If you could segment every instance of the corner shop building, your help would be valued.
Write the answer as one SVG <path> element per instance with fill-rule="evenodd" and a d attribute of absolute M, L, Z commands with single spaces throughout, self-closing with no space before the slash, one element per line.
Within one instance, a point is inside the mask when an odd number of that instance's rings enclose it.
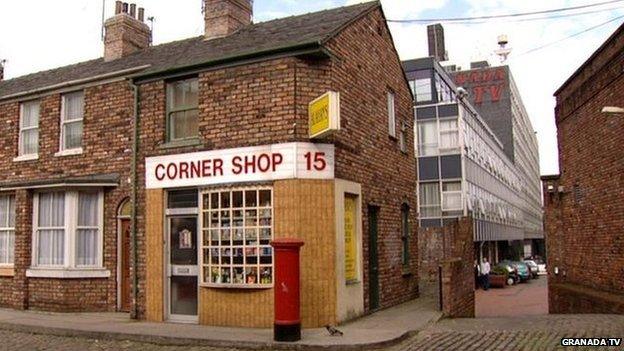
<path fill-rule="evenodd" d="M 336 323 L 417 297 L 415 166 L 411 96 L 379 4 L 374 2 L 250 25 L 251 3 L 239 0 L 224 1 L 229 12 L 220 15 L 248 19 L 218 34 L 224 24 L 211 17 L 219 11 L 207 11 L 205 36 L 149 47 L 149 28 L 131 13 L 119 11 L 108 23 L 104 58 L 0 83 L 0 115 L 11 121 L 8 133 L 2 137 L 3 153 L 0 195 L 7 205 L 14 240 L 2 242 L 14 248 L 14 264 L 2 266 L 2 306 L 71 312 L 134 310 L 139 318 L 155 321 L 194 322 L 210 325 L 262 327 L 272 326 L 274 276 L 270 239 L 296 237 L 306 241 L 302 251 L 302 323 L 305 328 Z M 35 197 L 52 193 L 63 194 L 66 224 L 58 233 L 67 239 L 51 255 L 58 258 L 42 271 L 33 258 L 39 253 L 33 239 L 38 235 Z M 91 228 L 97 260 L 88 267 L 71 266 L 72 241 L 80 231 L 75 210 L 83 191 L 97 194 L 97 227 Z M 22 158 L 21 149 L 27 129 L 22 118 L 31 101 L 39 101 L 36 121 L 51 128 L 40 128 L 37 157 Z M 310 138 L 309 104 L 329 92 L 328 114 L 341 123 L 325 126 L 331 133 Z M 72 150 L 63 150 L 70 123 L 80 123 L 82 132 Z M 62 109 L 70 101 L 76 101 L 75 110 Z M 219 5 L 219 1 L 206 0 L 206 8 Z M 62 204 L 59 197 L 45 203 Z"/>

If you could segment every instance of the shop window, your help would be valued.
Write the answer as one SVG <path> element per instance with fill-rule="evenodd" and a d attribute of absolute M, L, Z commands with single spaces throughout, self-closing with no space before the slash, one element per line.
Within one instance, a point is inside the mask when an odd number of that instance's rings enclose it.
<path fill-rule="evenodd" d="M 83 131 L 84 105 L 84 92 L 82 91 L 70 93 L 62 95 L 61 131 L 61 151 L 81 149 L 82 145 Z"/>
<path fill-rule="evenodd" d="M 461 182 L 444 182 L 442 185 L 442 207 L 443 211 L 457 211 L 462 209 L 461 196 Z"/>
<path fill-rule="evenodd" d="M 198 193 L 196 189 L 186 189 L 173 191 L 168 192 L 167 201 L 167 208 L 170 209 L 193 208 L 198 208 Z"/>
<path fill-rule="evenodd" d="M 438 129 L 437 120 L 433 120 L 429 121 L 417 121 L 418 147 L 418 156 L 428 156 L 437 155 L 438 151 Z"/>
<path fill-rule="evenodd" d="M 202 192 L 202 283 L 207 286 L 222 287 L 271 287 L 273 282 L 273 251 L 270 243 L 273 238 L 273 208 L 272 189 L 268 187 L 213 190 Z"/>
<path fill-rule="evenodd" d="M 388 92 L 387 95 L 388 122 L 389 134 L 392 137 L 396 137 L 396 123 L 395 100 L 395 94 L 392 92 Z"/>
<path fill-rule="evenodd" d="M 433 183 L 421 183 L 419 186 L 419 193 L 420 215 L 421 218 L 435 218 L 441 216 L 440 193 L 439 182 Z"/>
<path fill-rule="evenodd" d="M 199 112 L 198 105 L 198 78 L 193 78 L 172 82 L 167 84 L 167 141 L 174 141 L 192 138 L 197 138 L 199 134 L 198 127 L 198 116 Z"/>
<path fill-rule="evenodd" d="M 452 119 L 450 120 L 440 120 L 439 124 L 440 143 L 440 149 L 446 152 L 458 150 L 459 146 L 459 134 L 458 123 L 457 119 Z"/>
<path fill-rule="evenodd" d="M 409 243 L 409 214 L 410 208 L 406 203 L 401 206 L 401 229 L 402 251 L 402 262 L 403 266 L 409 266 L 410 262 Z"/>
<path fill-rule="evenodd" d="M 13 265 L 14 261 L 15 226 L 15 197 L 11 195 L 0 196 L 0 266 L 7 266 Z"/>
<path fill-rule="evenodd" d="M 34 264 L 38 267 L 63 267 L 67 268 L 96 267 L 102 267 L 102 233 L 103 211 L 103 193 L 99 191 L 69 191 L 65 192 L 48 192 L 35 194 L 34 219 L 35 243 L 33 247 Z"/>
<path fill-rule="evenodd" d="M 36 156 L 38 153 L 39 131 L 39 123 L 40 105 L 39 101 L 31 101 L 20 104 L 20 126 L 19 141 L 18 156 Z"/>

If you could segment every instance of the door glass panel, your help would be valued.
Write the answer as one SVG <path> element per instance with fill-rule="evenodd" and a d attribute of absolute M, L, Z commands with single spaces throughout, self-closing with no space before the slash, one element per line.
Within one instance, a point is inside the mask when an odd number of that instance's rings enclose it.
<path fill-rule="evenodd" d="M 197 292 L 198 278 L 195 276 L 171 276 L 171 314 L 178 315 L 186 315 L 193 316 L 197 315 L 197 303 L 198 299 Z"/>
<path fill-rule="evenodd" d="M 189 218 L 171 218 L 170 242 L 171 248 L 171 265 L 198 265 L 197 254 L 197 220 L 194 216 Z"/>

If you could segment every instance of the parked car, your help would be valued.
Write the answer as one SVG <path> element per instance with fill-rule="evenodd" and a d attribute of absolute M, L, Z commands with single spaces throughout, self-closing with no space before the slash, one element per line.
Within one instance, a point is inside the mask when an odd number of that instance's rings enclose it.
<path fill-rule="evenodd" d="M 538 273 L 539 275 L 543 275 L 547 274 L 547 271 L 546 262 L 541 259 L 534 259 L 534 262 L 537 264 L 538 268 Z"/>
<path fill-rule="evenodd" d="M 530 272 L 528 266 L 524 263 L 519 261 L 515 261 L 505 260 L 500 262 L 507 264 L 508 264 L 515 268 L 516 272 L 516 283 L 529 281 L 530 277 Z"/>
<path fill-rule="evenodd" d="M 537 264 L 534 260 L 524 260 L 524 262 L 529 268 L 531 275 L 531 276 L 533 279 L 537 279 L 539 276 L 539 268 Z"/>
<path fill-rule="evenodd" d="M 506 272 L 507 270 L 507 285 L 511 285 L 516 284 L 519 280 L 517 270 L 513 265 L 508 262 L 499 262 L 495 267 L 496 269 L 500 268 L 505 270 Z"/>

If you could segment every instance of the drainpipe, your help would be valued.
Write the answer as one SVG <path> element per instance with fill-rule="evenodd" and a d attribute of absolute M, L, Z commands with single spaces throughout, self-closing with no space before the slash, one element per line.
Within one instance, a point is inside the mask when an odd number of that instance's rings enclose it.
<path fill-rule="evenodd" d="M 134 96 L 134 110 L 133 123 L 132 146 L 131 175 L 131 215 L 132 265 L 132 295 L 133 305 L 131 315 L 131 319 L 138 319 L 138 253 L 137 224 L 137 207 L 138 177 L 137 173 L 139 124 L 139 96 L 138 87 L 133 80 L 130 80 L 130 86 L 132 87 Z"/>

